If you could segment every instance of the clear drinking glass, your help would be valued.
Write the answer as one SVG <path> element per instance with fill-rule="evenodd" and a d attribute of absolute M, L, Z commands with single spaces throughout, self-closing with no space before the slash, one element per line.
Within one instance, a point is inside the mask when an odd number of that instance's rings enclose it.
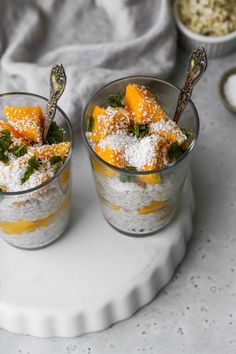
<path fill-rule="evenodd" d="M 109 95 L 113 95 L 119 91 L 124 95 L 126 86 L 130 83 L 137 83 L 148 87 L 151 91 L 158 99 L 161 105 L 169 117 L 173 117 L 179 93 L 179 89 L 169 83 L 157 79 L 152 77 L 141 76 L 124 78 L 110 83 L 97 92 L 87 105 L 84 111 L 82 123 L 82 135 L 90 156 L 97 192 L 100 200 L 103 213 L 106 220 L 109 224 L 119 231 L 125 234 L 135 236 L 143 236 L 155 233 L 169 223 L 175 212 L 189 168 L 191 153 L 196 143 L 199 131 L 199 119 L 197 111 L 192 102 L 188 104 L 179 122 L 180 126 L 195 134 L 194 138 L 186 152 L 174 163 L 166 167 L 150 171 L 140 172 L 127 170 L 113 166 L 104 161 L 95 153 L 86 136 L 86 129 L 88 125 L 88 119 L 92 114 L 95 105 L 106 106 Z"/>
<path fill-rule="evenodd" d="M 26 249 L 36 249 L 48 245 L 60 237 L 68 225 L 70 214 L 71 182 L 70 184 L 72 148 L 62 168 L 49 180 L 42 184 L 31 189 L 18 192 L 0 192 L 0 236 L 8 243 L 16 247 Z M 47 99 L 37 95 L 25 93 L 7 93 L 0 95 L 0 105 L 1 119 L 6 120 L 3 113 L 4 106 L 40 106 L 44 114 L 45 112 Z M 59 127 L 62 128 L 64 135 L 64 141 L 73 141 L 72 130 L 69 120 L 64 112 L 57 106 L 55 120 Z"/>

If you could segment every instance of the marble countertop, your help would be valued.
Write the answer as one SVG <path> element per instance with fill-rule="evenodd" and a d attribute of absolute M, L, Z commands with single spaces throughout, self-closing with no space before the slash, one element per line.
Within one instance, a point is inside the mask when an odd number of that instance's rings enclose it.
<path fill-rule="evenodd" d="M 206 74 L 194 91 L 193 100 L 197 107 L 201 121 L 201 131 L 198 146 L 194 153 L 193 164 L 193 173 L 197 208 L 194 225 L 194 233 L 188 247 L 188 251 L 186 256 L 169 285 L 164 288 L 153 301 L 135 314 L 132 318 L 114 325 L 110 328 L 102 332 L 89 334 L 76 338 L 66 339 L 59 338 L 43 339 L 12 334 L 0 329 L 0 354 L 114 354 L 132 353 L 163 354 L 184 353 L 188 354 L 209 353 L 219 354 L 226 353 L 236 353 L 236 280 L 236 174 L 235 153 L 233 144 L 236 134 L 236 117 L 224 108 L 218 98 L 218 83 L 221 75 L 224 71 L 233 66 L 236 59 L 236 53 L 224 58 L 209 60 L 209 66 Z M 176 72 L 169 80 L 181 86 L 184 69 L 187 58 L 185 52 L 179 51 Z"/>

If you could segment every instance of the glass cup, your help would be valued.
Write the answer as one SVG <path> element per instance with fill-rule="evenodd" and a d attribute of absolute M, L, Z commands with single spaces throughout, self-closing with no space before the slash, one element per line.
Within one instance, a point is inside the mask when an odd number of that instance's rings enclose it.
<path fill-rule="evenodd" d="M 177 161 L 166 167 L 150 171 L 141 172 L 114 167 L 103 160 L 96 154 L 86 136 L 89 116 L 91 116 L 96 105 L 102 106 L 106 106 L 109 95 L 113 95 L 119 91 L 124 96 L 126 86 L 130 83 L 135 83 L 143 85 L 147 87 L 155 94 L 164 110 L 169 117 L 173 117 L 179 93 L 179 89 L 169 83 L 157 79 L 152 77 L 140 76 L 134 77 L 134 76 L 117 80 L 107 85 L 95 94 L 86 107 L 83 114 L 82 123 L 82 133 L 85 144 L 89 152 L 91 163 L 98 195 L 100 200 L 103 213 L 106 220 L 109 224 L 122 233 L 133 236 L 143 236 L 155 233 L 169 223 L 175 213 L 182 191 L 184 183 L 190 168 L 190 160 L 193 149 L 196 143 L 199 131 L 199 119 L 197 111 L 192 102 L 190 101 L 183 114 L 179 122 L 180 126 L 186 129 L 194 134 L 194 138 L 186 151 Z"/>
<path fill-rule="evenodd" d="M 42 184 L 31 189 L 17 192 L 0 192 L 0 236 L 11 245 L 19 248 L 28 249 L 35 249 L 47 246 L 60 237 L 68 225 L 70 214 L 71 184 L 71 167 L 72 147 L 64 164 L 54 176 Z M 40 106 L 45 115 L 47 99 L 37 95 L 25 93 L 7 93 L 0 95 L 0 112 L 2 112 L 5 106 Z M 73 138 L 71 125 L 65 113 L 57 106 L 55 120 L 59 127 L 63 130 L 64 136 L 64 140 L 73 142 Z M 1 119 L 6 120 L 3 113 Z"/>

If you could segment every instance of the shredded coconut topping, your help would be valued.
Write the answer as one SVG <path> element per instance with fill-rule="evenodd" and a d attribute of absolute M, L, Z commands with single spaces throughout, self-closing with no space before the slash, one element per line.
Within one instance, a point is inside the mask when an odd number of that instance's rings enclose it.
<path fill-rule="evenodd" d="M 28 107 L 12 107 L 6 106 L 4 110 L 5 113 L 9 121 L 10 125 L 12 125 L 18 132 L 24 136 L 26 131 L 31 131 L 34 137 L 34 141 L 41 144 L 43 143 L 42 134 L 42 126 L 39 115 L 39 113 L 42 110 L 38 107 L 31 108 L 29 114 L 27 113 L 28 109 Z"/>
<path fill-rule="evenodd" d="M 134 143 L 127 145 L 126 150 L 125 148 L 124 156 L 129 166 L 133 166 L 139 170 L 143 170 L 149 166 L 152 167 L 149 169 L 162 166 L 166 163 L 167 159 L 167 150 L 165 147 L 165 140 L 158 135 L 153 135 L 151 136 L 147 136 L 141 139 L 137 139 Z"/>
<path fill-rule="evenodd" d="M 181 130 L 177 124 L 173 121 L 169 119 L 168 121 L 161 119 L 161 120 L 155 123 L 150 124 L 149 129 L 149 131 L 151 134 L 156 133 L 166 138 L 166 139 L 171 141 L 172 136 L 176 142 L 177 141 L 180 145 L 181 144 L 186 140 L 186 137 Z"/>
<path fill-rule="evenodd" d="M 108 147 L 113 150 L 119 153 L 125 160 L 128 166 L 134 167 L 138 170 L 142 170 L 149 166 L 154 168 L 163 166 L 169 162 L 168 157 L 167 149 L 167 145 L 164 139 L 160 136 L 158 134 L 154 135 L 147 136 L 141 139 L 137 139 L 137 138 L 133 136 L 123 132 L 118 132 L 108 136 L 100 141 L 98 145 L 105 150 Z"/>
<path fill-rule="evenodd" d="M 158 110 L 163 112 L 163 119 L 165 115 L 166 114 L 162 110 L 155 97 L 145 86 L 141 85 L 135 85 L 134 83 L 133 87 L 134 85 L 139 92 L 140 92 L 143 99 L 142 101 L 138 103 L 138 110 L 142 115 L 145 119 L 145 123 L 147 124 L 152 122 L 152 120 Z"/>
<path fill-rule="evenodd" d="M 118 152 L 121 152 L 131 144 L 134 144 L 138 139 L 135 137 L 126 133 L 121 131 L 107 136 L 107 137 L 103 139 L 99 142 L 98 146 L 104 149 L 107 147 L 114 150 Z"/>
<path fill-rule="evenodd" d="M 31 151 L 25 155 L 19 158 L 15 158 L 15 160 L 7 165 L 3 163 L 0 164 L 0 187 L 5 191 L 10 192 L 27 190 L 32 188 L 43 183 L 50 178 L 54 176 L 54 168 L 51 167 L 49 162 L 43 163 L 39 166 L 39 169 L 34 171 L 34 172 L 26 182 L 22 184 L 21 181 L 23 177 L 27 167 L 29 158 L 35 155 Z"/>
<path fill-rule="evenodd" d="M 98 115 L 98 131 L 102 132 L 103 136 L 107 136 L 106 135 L 119 130 L 127 130 L 128 127 L 130 123 L 130 115 L 128 111 L 126 109 L 122 108 L 113 108 L 109 106 L 105 111 L 104 114 L 102 113 Z"/>

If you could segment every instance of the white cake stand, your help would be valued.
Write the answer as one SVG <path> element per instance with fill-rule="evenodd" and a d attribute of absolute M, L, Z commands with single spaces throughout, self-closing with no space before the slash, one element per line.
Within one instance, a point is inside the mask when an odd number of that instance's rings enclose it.
<path fill-rule="evenodd" d="M 93 331 L 98 331 L 106 328 L 116 322 L 127 318 L 140 308 L 152 300 L 159 290 L 169 282 L 176 267 L 184 256 L 187 242 L 192 232 L 192 215 L 194 208 L 194 199 L 189 179 L 185 185 L 183 199 L 173 222 L 156 235 L 139 238 L 130 237 L 120 234 L 108 225 L 101 215 L 94 187 L 88 159 L 83 148 L 79 145 L 79 152 L 75 150 L 74 159 L 80 159 L 74 163 L 73 212 L 71 225 L 62 238 L 47 248 L 34 251 L 26 251 L 13 248 L 0 239 L 0 327 L 13 332 L 43 337 L 57 336 L 70 337 Z"/>

